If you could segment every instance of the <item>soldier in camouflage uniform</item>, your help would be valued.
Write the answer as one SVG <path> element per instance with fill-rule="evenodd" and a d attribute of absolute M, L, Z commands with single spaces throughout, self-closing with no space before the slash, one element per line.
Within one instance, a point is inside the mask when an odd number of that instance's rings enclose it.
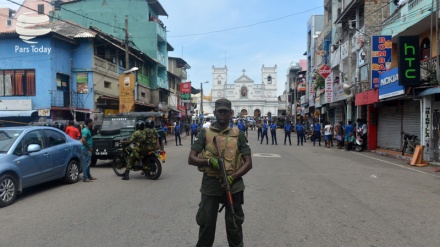
<path fill-rule="evenodd" d="M 199 238 L 196 246 L 213 246 L 214 243 L 219 204 L 226 204 L 225 192 L 221 187 L 219 181 L 221 174 L 219 170 L 219 157 L 223 156 L 224 163 L 227 174 L 227 181 L 230 185 L 233 199 L 234 216 L 230 207 L 225 207 L 225 219 L 227 238 L 229 246 L 243 246 L 243 234 L 242 225 L 244 221 L 244 213 L 242 207 L 244 199 L 244 183 L 242 178 L 252 167 L 251 151 L 246 141 L 245 134 L 236 127 L 232 128 L 229 127 L 229 121 L 233 113 L 231 109 L 231 102 L 224 98 L 216 101 L 214 114 L 217 120 L 211 127 L 200 131 L 197 136 L 189 154 L 188 163 L 198 167 L 199 171 L 203 172 L 203 176 L 201 188 L 201 200 L 196 217 L 196 221 L 199 226 Z M 223 155 L 218 154 L 213 141 L 213 136 L 215 136 Z M 233 225 L 235 220 L 236 226 Z"/>
<path fill-rule="evenodd" d="M 129 173 L 133 165 L 141 165 L 142 163 L 142 159 L 141 154 L 146 152 L 145 151 L 145 145 L 146 139 L 144 131 L 145 125 L 146 124 L 142 121 L 138 121 L 136 124 L 136 130 L 132 135 L 129 142 L 133 144 L 133 148 L 131 148 L 129 157 L 128 158 L 126 170 L 123 177 L 122 176 L 122 180 L 129 180 Z"/>

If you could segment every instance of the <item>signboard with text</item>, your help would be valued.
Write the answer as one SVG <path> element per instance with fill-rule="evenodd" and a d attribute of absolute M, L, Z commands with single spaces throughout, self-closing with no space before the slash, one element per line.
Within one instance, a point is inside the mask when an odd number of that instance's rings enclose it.
<path fill-rule="evenodd" d="M 332 72 L 330 67 L 328 65 L 324 64 L 318 69 L 318 71 L 317 72 L 325 79 L 329 76 L 331 72 Z"/>
<path fill-rule="evenodd" d="M 333 82 L 331 72 L 329 77 L 328 75 L 327 78 L 325 80 L 325 98 L 326 96 L 325 102 L 328 103 L 332 103 L 333 101 Z"/>
<path fill-rule="evenodd" d="M 399 85 L 406 86 L 417 86 L 421 84 L 420 79 L 420 59 L 419 36 L 398 36 L 398 56 L 399 78 Z"/>
<path fill-rule="evenodd" d="M 191 92 L 191 82 L 182 82 L 180 85 L 180 92 L 186 94 L 190 94 Z"/>
<path fill-rule="evenodd" d="M 381 36 L 372 36 L 372 40 L 371 63 L 371 88 L 373 89 L 379 87 L 380 78 L 380 74 L 382 74 L 391 68 L 392 46 L 392 37 L 389 35 L 385 35 Z"/>
<path fill-rule="evenodd" d="M 399 84 L 399 80 L 398 69 L 394 68 L 380 75 L 380 83 L 378 97 L 379 99 L 383 99 L 404 94 L 404 86 L 400 86 Z"/>
<path fill-rule="evenodd" d="M 119 100 L 119 112 L 129 112 L 134 111 L 134 105 L 135 101 L 134 92 L 134 75 L 135 74 L 132 73 L 128 74 L 121 74 L 119 77 L 119 81 L 120 85 L 119 87 L 120 91 Z"/>

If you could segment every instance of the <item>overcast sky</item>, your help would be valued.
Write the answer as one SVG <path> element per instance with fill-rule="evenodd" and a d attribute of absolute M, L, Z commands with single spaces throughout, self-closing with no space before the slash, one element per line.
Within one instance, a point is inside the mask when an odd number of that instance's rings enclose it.
<path fill-rule="evenodd" d="M 242 69 L 246 70 L 245 74 L 257 83 L 261 83 L 261 69 L 263 65 L 272 67 L 277 64 L 278 70 L 278 95 L 282 94 L 285 88 L 287 70 L 291 63 L 307 57 L 303 55 L 307 48 L 307 22 L 312 15 L 323 15 L 323 0 L 199 0 L 159 0 L 169 17 L 160 16 L 168 31 L 168 42 L 173 46 L 174 51 L 169 53 L 169 56 L 182 58 L 192 67 L 188 71 L 188 80 L 192 82 L 194 88 L 200 88 L 200 82 L 210 81 L 203 85 L 205 94 L 209 94 L 212 83 L 212 66 L 219 67 L 226 65 L 228 69 L 228 83 L 232 83 L 243 74 Z M 17 10 L 17 5 L 4 0 L 0 0 L 0 7 L 9 7 Z M 24 0 L 12 0 L 20 3 Z"/>

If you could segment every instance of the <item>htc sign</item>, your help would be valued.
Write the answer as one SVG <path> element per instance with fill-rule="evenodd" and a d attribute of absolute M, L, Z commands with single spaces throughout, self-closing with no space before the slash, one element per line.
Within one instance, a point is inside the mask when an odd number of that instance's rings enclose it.
<path fill-rule="evenodd" d="M 416 86 L 420 85 L 420 65 L 419 36 L 400 36 L 398 39 L 398 64 L 399 70 L 398 75 L 399 81 L 399 85 L 406 86 Z"/>

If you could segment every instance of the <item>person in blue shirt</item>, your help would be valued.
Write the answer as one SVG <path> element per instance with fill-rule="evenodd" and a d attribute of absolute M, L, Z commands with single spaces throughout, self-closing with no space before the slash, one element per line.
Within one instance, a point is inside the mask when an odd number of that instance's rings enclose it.
<path fill-rule="evenodd" d="M 230 128 L 233 128 L 233 120 L 231 118 L 229 125 Z"/>
<path fill-rule="evenodd" d="M 242 118 L 237 124 L 238 129 L 243 132 L 245 132 L 245 124 Z"/>
<path fill-rule="evenodd" d="M 321 127 L 319 123 L 317 122 L 315 122 L 314 126 L 313 124 L 314 138 L 313 144 L 315 147 L 315 143 L 317 139 L 319 143 L 319 146 L 321 146 L 320 141 L 321 143 Z"/>
<path fill-rule="evenodd" d="M 303 145 L 304 133 L 304 126 L 299 122 L 298 121 L 296 125 L 297 139 L 297 144 L 299 147 L 299 144 Z"/>
<path fill-rule="evenodd" d="M 286 139 L 288 136 L 290 147 L 291 145 L 291 133 L 293 126 L 291 125 L 291 121 L 289 120 L 284 126 L 285 134 L 284 145 L 286 145 Z"/>
<path fill-rule="evenodd" d="M 168 130 L 165 124 L 164 125 L 162 129 L 165 134 L 164 135 L 164 140 L 166 146 L 167 144 L 167 137 L 166 139 L 167 134 L 167 130 Z"/>
<path fill-rule="evenodd" d="M 275 122 L 271 122 L 273 123 L 270 123 L 270 128 L 272 143 L 273 146 L 275 142 L 275 145 L 277 145 L 277 141 L 276 132 L 277 124 L 276 126 Z"/>
<path fill-rule="evenodd" d="M 178 146 L 178 140 L 179 142 L 180 147 L 182 145 L 181 142 L 181 138 L 180 133 L 181 135 L 181 129 L 180 122 L 176 122 L 175 131 L 175 136 L 176 146 Z"/>
<path fill-rule="evenodd" d="M 261 143 L 259 144 L 262 144 L 264 139 L 265 136 L 266 138 L 266 143 L 268 146 L 268 134 L 267 132 L 269 127 L 266 121 L 266 119 L 263 124 L 262 130 Z"/>
<path fill-rule="evenodd" d="M 344 129 L 345 133 L 345 140 L 346 146 L 345 144 L 345 149 L 348 150 L 348 144 L 350 141 L 350 134 L 353 134 L 354 130 L 354 128 L 352 124 L 352 121 L 350 120 L 347 125 L 346 125 Z"/>
<path fill-rule="evenodd" d="M 194 120 L 190 127 L 191 129 L 191 144 L 193 144 L 193 141 L 194 139 L 197 135 L 198 126 L 195 120 Z"/>

